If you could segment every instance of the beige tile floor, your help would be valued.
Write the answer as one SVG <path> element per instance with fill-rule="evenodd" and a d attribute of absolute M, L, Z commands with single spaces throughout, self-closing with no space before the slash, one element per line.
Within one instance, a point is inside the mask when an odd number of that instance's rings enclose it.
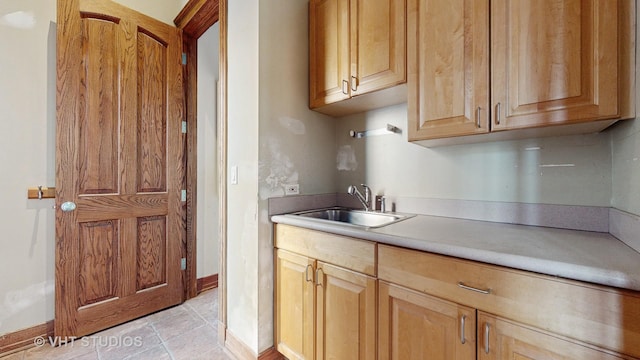
<path fill-rule="evenodd" d="M 216 360 L 233 360 L 232 356 L 218 345 L 217 338 L 218 300 L 218 290 L 214 289 L 202 293 L 180 305 L 106 330 L 75 341 L 71 344 L 54 347 L 47 344 L 2 357 L 1 360 L 101 360 L 193 360 L 197 359 Z"/>

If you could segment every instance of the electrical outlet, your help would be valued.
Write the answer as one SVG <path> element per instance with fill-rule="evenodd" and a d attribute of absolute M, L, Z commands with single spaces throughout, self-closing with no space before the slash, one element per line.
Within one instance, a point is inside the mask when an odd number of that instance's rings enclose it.
<path fill-rule="evenodd" d="M 299 184 L 285 184 L 284 187 L 285 191 L 285 195 L 298 195 L 299 193 Z"/>

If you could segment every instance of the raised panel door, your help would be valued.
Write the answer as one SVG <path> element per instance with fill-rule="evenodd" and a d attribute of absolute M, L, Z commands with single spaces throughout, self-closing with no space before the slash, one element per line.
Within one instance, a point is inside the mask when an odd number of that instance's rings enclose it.
<path fill-rule="evenodd" d="M 376 359 L 376 282 L 375 278 L 318 261 L 316 288 L 317 286 L 316 335 L 316 359 L 334 359 L 371 360 Z"/>
<path fill-rule="evenodd" d="M 519 359 L 542 360 L 571 360 L 575 359 L 586 360 L 611 360 L 624 358 L 594 347 L 590 347 L 529 328 L 520 325 L 483 312 L 478 312 L 478 360 L 506 360 Z"/>
<path fill-rule="evenodd" d="M 351 49 L 350 94 L 355 96 L 397 85 L 406 81 L 406 0 L 352 0 L 351 5 Z"/>
<path fill-rule="evenodd" d="M 314 267 L 315 261 L 304 256 L 294 254 L 279 248 L 276 252 L 276 302 L 275 306 L 276 312 L 276 349 L 289 359 L 314 359 L 314 328 L 315 324 L 314 319 L 315 294 L 314 283 Z"/>
<path fill-rule="evenodd" d="M 408 136 L 410 141 L 484 133 L 489 132 L 489 2 L 485 0 L 408 0 L 407 32 Z"/>
<path fill-rule="evenodd" d="M 440 360 L 474 360 L 476 355 L 476 318 L 475 309 L 463 306 L 381 281 L 379 281 L 379 320 L 378 343 L 379 349 L 378 360 L 420 360 L 425 359 Z"/>
<path fill-rule="evenodd" d="M 309 57 L 310 107 L 314 108 L 349 98 L 350 62 L 350 55 L 349 0 L 312 0 L 309 4 Z"/>
<path fill-rule="evenodd" d="M 619 115 L 618 96 L 618 45 L 618 1 L 580 0 L 545 0 L 527 1 L 497 0 L 491 2 L 491 95 L 493 118 L 492 130 L 500 130 L 574 123 L 615 117 Z"/>
<path fill-rule="evenodd" d="M 183 109 L 181 50 L 182 40 L 178 29 L 107 0 L 59 0 L 57 10 L 57 77 L 56 234 L 55 332 L 57 336 L 79 336 L 95 332 L 180 303 L 183 294 L 180 265 L 185 234 L 184 211 L 180 196 L 184 175 L 183 151 L 184 139 L 180 131 Z M 77 206 L 74 211 L 61 211 L 61 202 L 74 202 Z"/>

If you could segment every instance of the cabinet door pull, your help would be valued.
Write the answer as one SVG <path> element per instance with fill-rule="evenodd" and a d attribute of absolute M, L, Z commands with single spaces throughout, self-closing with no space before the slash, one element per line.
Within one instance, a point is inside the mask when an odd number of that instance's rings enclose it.
<path fill-rule="evenodd" d="M 357 91 L 357 87 L 358 85 L 357 81 L 357 77 L 355 76 L 351 76 L 351 90 L 353 91 Z"/>
<path fill-rule="evenodd" d="M 495 120 L 496 125 L 498 125 L 500 124 L 501 108 L 501 104 L 499 101 L 496 105 L 496 109 Z"/>
<path fill-rule="evenodd" d="M 323 286 L 322 282 L 320 280 L 320 276 L 319 274 L 322 270 L 322 268 L 317 268 L 315 272 L 315 282 L 316 286 Z"/>
<path fill-rule="evenodd" d="M 477 107 L 476 112 L 476 124 L 477 128 L 481 128 L 481 107 Z"/>
<path fill-rule="evenodd" d="M 349 83 L 347 80 L 343 80 L 342 85 L 342 90 L 343 94 L 348 95 L 348 91 Z"/>
<path fill-rule="evenodd" d="M 313 266 L 310 264 L 308 264 L 305 271 L 305 280 L 308 282 L 313 282 L 313 275 L 310 276 L 309 271 L 309 269 L 313 270 Z"/>
<path fill-rule="evenodd" d="M 484 294 L 489 294 L 491 293 L 491 289 L 485 289 L 487 290 L 481 289 L 480 289 L 466 285 L 462 282 L 458 282 L 458 286 L 463 289 L 469 290 L 477 292 Z"/>
<path fill-rule="evenodd" d="M 460 338 L 461 344 L 465 344 L 466 343 L 465 334 L 465 327 L 466 315 L 462 315 L 461 317 L 460 324 L 461 329 L 460 330 Z"/>
<path fill-rule="evenodd" d="M 490 327 L 491 326 L 487 323 L 485 323 L 485 334 L 484 341 L 485 353 L 488 354 L 490 350 L 489 345 Z"/>

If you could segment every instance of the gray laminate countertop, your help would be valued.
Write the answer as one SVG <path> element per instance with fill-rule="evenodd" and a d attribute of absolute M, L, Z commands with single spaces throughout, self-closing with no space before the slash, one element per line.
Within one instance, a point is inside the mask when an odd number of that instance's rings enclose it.
<path fill-rule="evenodd" d="M 379 228 L 365 228 L 306 218 L 294 215 L 276 215 L 271 217 L 272 222 L 291 225 L 393 245 L 534 272 L 604 285 L 640 291 L 640 253 L 608 233 L 581 231 L 478 221 L 442 217 L 419 215 Z"/>

